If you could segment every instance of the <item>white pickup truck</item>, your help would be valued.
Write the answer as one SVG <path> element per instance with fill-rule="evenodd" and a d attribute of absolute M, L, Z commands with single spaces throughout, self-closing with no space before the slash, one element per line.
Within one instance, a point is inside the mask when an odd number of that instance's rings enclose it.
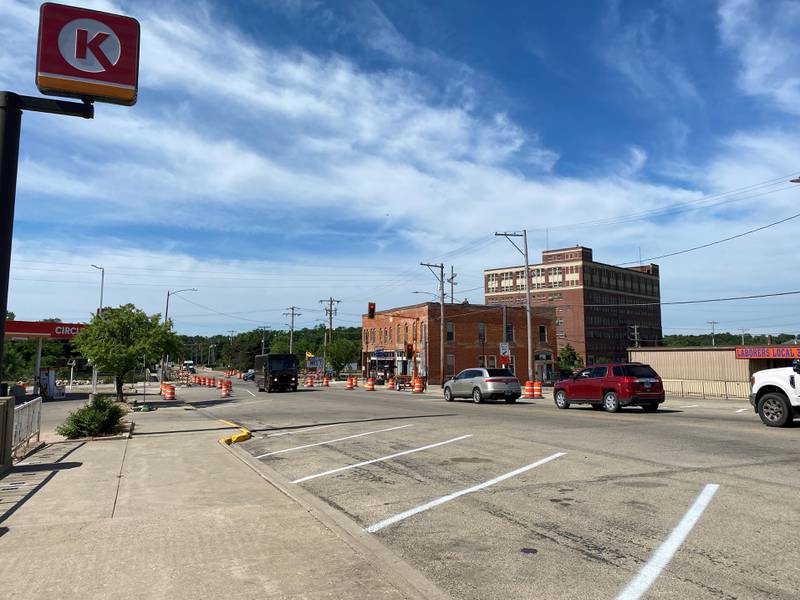
<path fill-rule="evenodd" d="M 789 426 L 795 417 L 800 415 L 800 361 L 795 360 L 792 367 L 768 369 L 756 372 L 751 378 L 751 384 L 750 403 L 765 425 L 773 427 L 782 427 Z"/>

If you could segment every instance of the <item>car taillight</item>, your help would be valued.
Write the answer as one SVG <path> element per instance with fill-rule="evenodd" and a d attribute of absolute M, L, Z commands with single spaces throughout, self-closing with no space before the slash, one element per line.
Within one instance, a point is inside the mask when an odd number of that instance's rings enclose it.
<path fill-rule="evenodd" d="M 623 378 L 623 382 L 626 383 L 634 383 L 638 380 L 634 377 L 626 376 L 624 377 Z"/>
<path fill-rule="evenodd" d="M 489 383 L 514 383 L 519 381 L 515 379 L 505 378 L 488 378 L 484 380 L 484 382 Z"/>

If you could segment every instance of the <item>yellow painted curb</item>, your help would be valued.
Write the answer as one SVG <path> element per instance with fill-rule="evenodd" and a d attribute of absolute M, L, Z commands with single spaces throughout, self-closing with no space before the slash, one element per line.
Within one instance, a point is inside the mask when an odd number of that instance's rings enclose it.
<path fill-rule="evenodd" d="M 252 436 L 250 431 L 242 426 L 232 422 L 220 419 L 220 421 L 228 425 L 239 429 L 239 433 L 226 437 L 220 438 L 219 443 L 226 445 L 229 445 L 249 440 Z"/>

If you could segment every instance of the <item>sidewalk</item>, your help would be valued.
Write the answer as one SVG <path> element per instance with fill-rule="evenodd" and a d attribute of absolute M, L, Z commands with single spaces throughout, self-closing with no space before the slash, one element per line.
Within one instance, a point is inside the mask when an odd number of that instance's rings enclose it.
<path fill-rule="evenodd" d="M 132 439 L 56 443 L 26 459 L 0 482 L 0 577 L 4 597 L 22 600 L 50 597 L 62 599 L 188 599 L 228 597 L 267 598 L 395 599 L 424 597 L 417 587 L 396 574 L 410 568 L 396 557 L 389 561 L 375 557 L 348 531 L 318 517 L 274 487 L 217 440 L 237 431 L 199 411 L 180 406 L 129 415 L 136 423 Z M 408 581 L 420 580 L 413 572 Z"/>

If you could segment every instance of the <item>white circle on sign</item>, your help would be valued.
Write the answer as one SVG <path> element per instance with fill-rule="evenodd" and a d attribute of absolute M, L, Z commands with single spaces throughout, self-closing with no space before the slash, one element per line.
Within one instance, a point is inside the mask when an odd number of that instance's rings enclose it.
<path fill-rule="evenodd" d="M 59 34 L 58 41 L 59 50 L 63 58 L 73 67 L 84 72 L 99 73 L 116 64 L 121 54 L 121 45 L 118 37 L 110 27 L 101 22 L 91 19 L 76 19 L 64 25 Z"/>

